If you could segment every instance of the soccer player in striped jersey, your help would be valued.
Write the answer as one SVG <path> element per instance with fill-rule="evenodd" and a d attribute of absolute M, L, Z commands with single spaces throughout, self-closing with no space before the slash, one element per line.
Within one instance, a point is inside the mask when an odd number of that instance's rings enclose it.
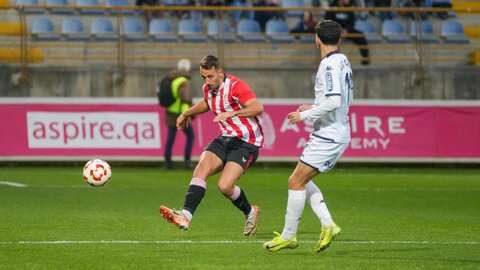
<path fill-rule="evenodd" d="M 263 146 L 264 138 L 262 127 L 257 116 L 263 113 L 263 106 L 247 83 L 236 77 L 225 73 L 218 58 L 212 55 L 208 55 L 201 60 L 200 67 L 200 74 L 204 80 L 203 91 L 204 97 L 195 105 L 181 114 L 177 119 L 177 128 L 182 129 L 189 123 L 188 119 L 194 116 L 211 110 L 215 116 L 213 121 L 218 123 L 221 132 L 220 136 L 213 140 L 204 150 L 195 169 L 181 210 L 171 209 L 164 206 L 160 206 L 160 212 L 164 219 L 183 230 L 187 230 L 190 226 L 194 212 L 203 199 L 207 185 L 207 178 L 221 171 L 217 186 L 226 198 L 230 199 L 237 208 L 242 211 L 246 219 L 243 235 L 248 236 L 255 236 L 260 210 L 256 205 L 251 205 L 242 189 L 235 184 L 245 172 L 249 166 L 255 162 L 258 156 L 259 148 Z"/>
<path fill-rule="evenodd" d="M 271 240 L 263 244 L 264 249 L 274 252 L 286 248 L 296 248 L 298 244 L 296 236 L 299 222 L 307 199 L 322 225 L 319 241 L 315 248 L 316 253 L 322 251 L 329 247 L 330 243 L 340 232 L 340 227 L 336 225 L 326 205 L 322 194 L 318 186 L 313 183 L 312 179 L 321 173 L 330 171 L 346 149 L 350 141 L 350 130 L 348 114 L 349 106 L 352 99 L 353 88 L 351 67 L 347 57 L 337 49 L 340 42 L 341 28 L 338 23 L 330 20 L 321 21 L 315 28 L 316 36 L 316 44 L 319 49 L 321 58 L 314 87 L 315 93 L 315 100 L 313 105 L 301 105 L 296 112 L 289 113 L 287 117 L 292 125 L 307 120 L 314 120 L 314 129 L 297 165 L 289 179 L 288 186 L 289 186 L 287 206 L 283 231 Z"/>

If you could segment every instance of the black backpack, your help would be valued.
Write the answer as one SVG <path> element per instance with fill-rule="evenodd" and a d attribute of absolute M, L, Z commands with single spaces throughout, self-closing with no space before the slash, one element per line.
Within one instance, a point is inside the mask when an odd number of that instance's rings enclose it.
<path fill-rule="evenodd" d="M 166 75 L 160 82 L 158 86 L 157 94 L 159 102 L 159 105 L 163 107 L 168 107 L 174 103 L 175 101 L 175 97 L 173 96 L 172 89 L 172 79 L 167 76 Z"/>

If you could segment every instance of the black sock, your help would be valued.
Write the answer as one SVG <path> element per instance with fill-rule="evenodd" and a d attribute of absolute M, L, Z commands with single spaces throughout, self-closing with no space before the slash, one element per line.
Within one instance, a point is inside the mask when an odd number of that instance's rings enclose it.
<path fill-rule="evenodd" d="M 251 210 L 251 206 L 247 199 L 245 194 L 241 188 L 241 191 L 239 197 L 235 200 L 231 202 L 246 215 L 248 215 L 249 214 Z"/>
<path fill-rule="evenodd" d="M 204 196 L 206 191 L 205 188 L 197 185 L 190 185 L 188 189 L 187 193 L 185 196 L 184 207 L 182 208 L 188 211 L 193 215 L 196 209 L 200 203 Z"/>

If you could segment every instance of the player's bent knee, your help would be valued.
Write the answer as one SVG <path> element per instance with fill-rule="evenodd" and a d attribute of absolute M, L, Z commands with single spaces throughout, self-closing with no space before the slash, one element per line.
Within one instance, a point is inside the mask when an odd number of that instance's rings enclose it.
<path fill-rule="evenodd" d="M 219 182 L 217 184 L 218 189 L 221 191 L 224 196 L 228 198 L 229 197 L 233 194 L 234 188 L 234 186 L 230 184 L 227 184 Z"/>

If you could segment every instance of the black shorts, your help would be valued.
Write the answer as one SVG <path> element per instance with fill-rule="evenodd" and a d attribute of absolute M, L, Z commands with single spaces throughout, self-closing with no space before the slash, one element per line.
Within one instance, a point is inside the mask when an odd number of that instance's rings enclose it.
<path fill-rule="evenodd" d="M 220 136 L 207 145 L 204 150 L 209 151 L 213 153 L 219 157 L 222 161 L 224 165 L 228 162 L 232 161 L 242 166 L 245 170 L 257 160 L 259 151 L 259 147 L 255 145 L 250 144 L 236 137 L 232 137 Z"/>

